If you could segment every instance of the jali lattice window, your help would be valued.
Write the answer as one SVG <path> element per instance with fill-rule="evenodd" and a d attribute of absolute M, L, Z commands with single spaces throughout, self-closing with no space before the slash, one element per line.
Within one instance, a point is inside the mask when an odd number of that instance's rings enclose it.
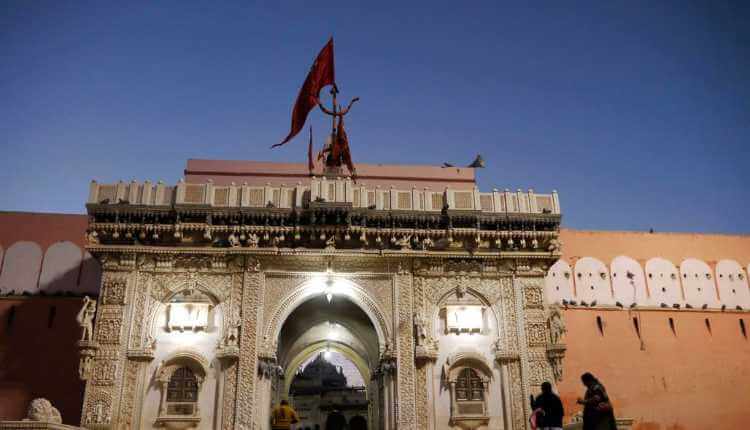
<path fill-rule="evenodd" d="M 198 381 L 193 371 L 188 367 L 180 367 L 172 374 L 167 387 L 167 399 L 168 404 L 167 408 L 170 415 L 190 415 L 194 413 L 194 408 L 191 403 L 197 402 L 198 387 Z"/>
<path fill-rule="evenodd" d="M 456 380 L 455 388 L 456 392 L 456 401 L 480 401 L 484 400 L 484 390 L 483 383 L 476 371 L 470 368 L 463 368 L 460 372 Z"/>

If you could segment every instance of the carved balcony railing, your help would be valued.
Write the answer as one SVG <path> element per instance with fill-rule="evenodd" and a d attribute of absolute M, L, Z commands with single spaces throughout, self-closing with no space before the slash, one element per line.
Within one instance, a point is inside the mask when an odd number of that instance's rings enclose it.
<path fill-rule="evenodd" d="M 445 189 L 441 191 L 414 188 L 410 190 L 364 186 L 346 178 L 313 177 L 308 185 L 283 186 L 217 185 L 210 182 L 201 184 L 180 182 L 175 186 L 149 182 L 102 184 L 92 181 L 87 206 L 90 219 L 88 234 L 89 244 L 199 246 L 264 248 L 306 247 L 317 248 L 366 248 L 408 250 L 480 250 L 559 254 L 558 235 L 561 215 L 557 192 L 537 194 L 530 190 L 526 192 L 495 191 L 484 193 L 476 189 Z"/>

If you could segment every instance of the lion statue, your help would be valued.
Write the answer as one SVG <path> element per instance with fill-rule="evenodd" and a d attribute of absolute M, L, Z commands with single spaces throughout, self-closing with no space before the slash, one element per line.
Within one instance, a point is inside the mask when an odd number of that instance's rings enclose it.
<path fill-rule="evenodd" d="M 26 421 L 33 421 L 46 422 L 58 424 L 62 424 L 61 416 L 58 410 L 53 406 L 49 400 L 42 398 L 38 398 L 33 400 L 32 400 L 28 407 Z"/>

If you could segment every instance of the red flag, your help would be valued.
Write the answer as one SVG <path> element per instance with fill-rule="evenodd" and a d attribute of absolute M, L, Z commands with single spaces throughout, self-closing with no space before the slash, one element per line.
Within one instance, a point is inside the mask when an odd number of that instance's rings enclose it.
<path fill-rule="evenodd" d="M 337 130 L 336 141 L 333 150 L 333 154 L 334 160 L 342 160 L 342 161 L 353 175 L 355 173 L 354 166 L 351 157 L 350 148 L 348 142 L 348 137 L 345 132 L 343 120 L 343 115 L 339 119 Z"/>
<path fill-rule="evenodd" d="M 335 85 L 333 40 L 332 37 L 319 53 L 308 74 L 299 93 L 292 112 L 291 129 L 287 137 L 280 143 L 273 145 L 272 148 L 283 145 L 289 141 L 300 132 L 310 111 L 319 104 L 319 94 L 322 88 L 328 85 Z"/>
<path fill-rule="evenodd" d="M 308 168 L 310 173 L 312 173 L 314 169 L 313 154 L 313 144 L 312 131 L 312 127 L 310 126 L 309 146 L 308 147 Z"/>

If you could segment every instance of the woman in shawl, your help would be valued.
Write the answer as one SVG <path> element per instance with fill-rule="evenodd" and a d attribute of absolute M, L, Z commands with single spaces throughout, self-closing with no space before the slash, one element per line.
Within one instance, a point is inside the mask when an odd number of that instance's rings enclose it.
<path fill-rule="evenodd" d="M 583 416 L 583 430 L 616 430 L 616 423 L 612 406 L 609 398 L 604 387 L 592 374 L 587 372 L 581 376 L 581 381 L 586 387 L 586 392 L 583 399 L 579 398 L 578 403 L 584 405 Z"/>

